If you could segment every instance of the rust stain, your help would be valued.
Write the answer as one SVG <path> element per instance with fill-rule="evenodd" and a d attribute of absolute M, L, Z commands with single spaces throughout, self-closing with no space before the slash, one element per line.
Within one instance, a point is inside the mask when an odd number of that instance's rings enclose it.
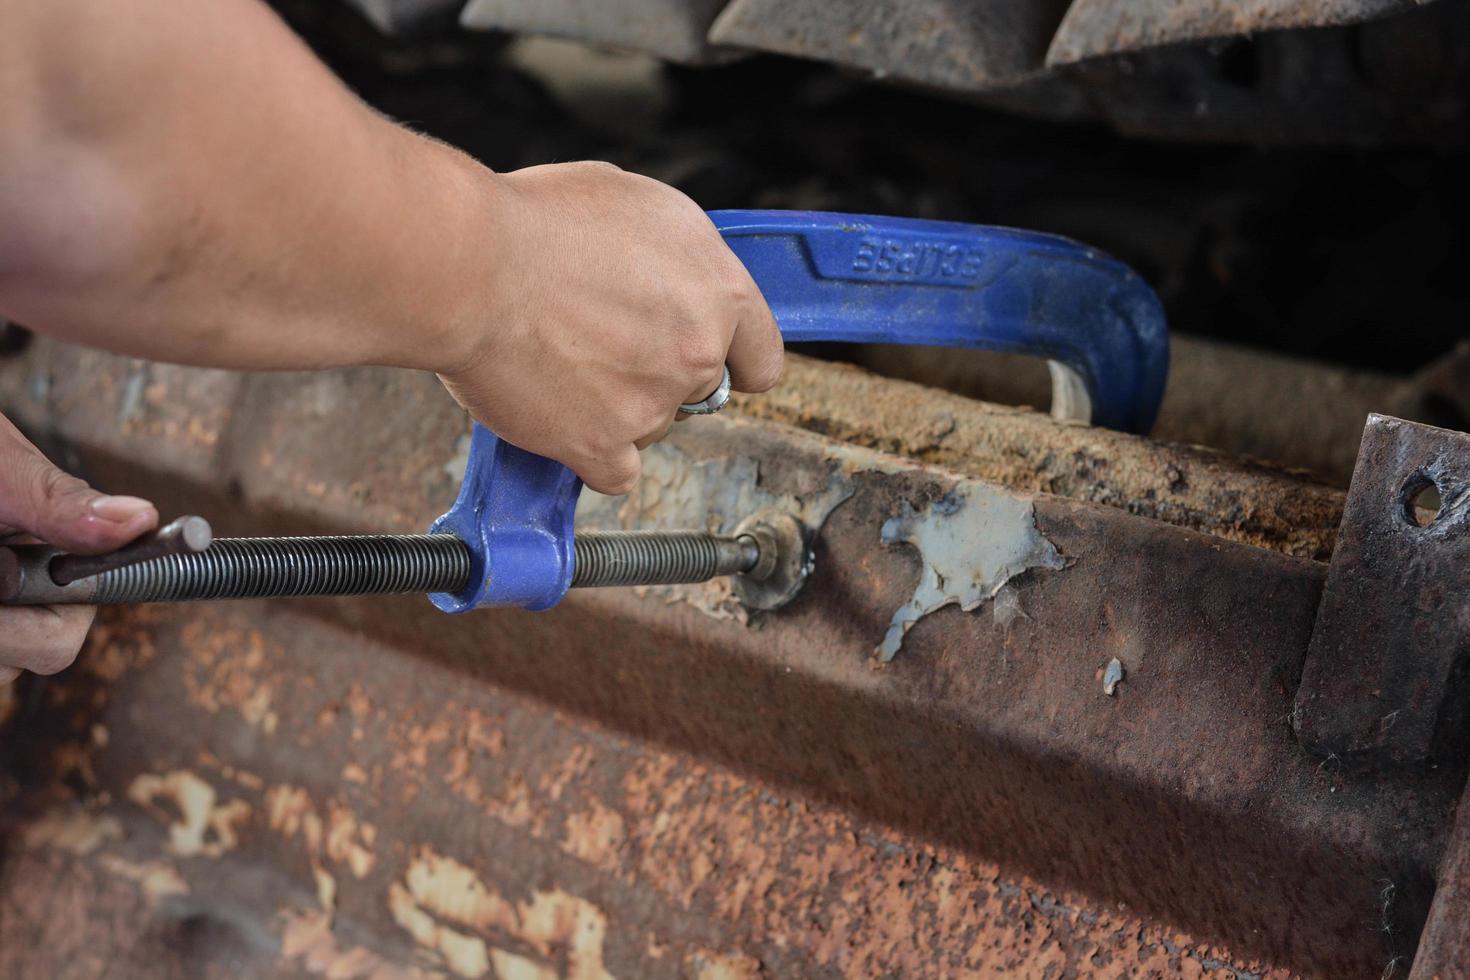
<path fill-rule="evenodd" d="M 760 960 L 755 957 L 740 953 L 715 953 L 701 950 L 691 954 L 686 961 L 686 967 L 695 980 L 757 980 L 765 975 Z"/>
<path fill-rule="evenodd" d="M 1011 488 L 1098 502 L 1231 540 L 1323 561 L 1330 556 L 1343 504 L 1343 493 L 1297 473 L 1240 460 L 1203 447 L 1163 444 L 1108 430 L 1056 423 L 1042 413 L 996 405 L 858 369 L 790 355 L 781 385 L 765 395 L 733 395 L 729 414 L 795 425 L 839 441 L 916 459 Z M 955 351 L 916 351 L 902 356 L 954 361 Z M 885 365 L 902 353 L 883 348 Z"/>
<path fill-rule="evenodd" d="M 191 654 L 184 675 L 184 684 L 191 702 L 214 714 L 227 707 L 236 710 L 250 723 L 269 735 L 275 732 L 279 721 L 278 714 L 271 708 L 275 686 L 270 676 L 263 668 L 268 658 L 278 658 L 279 649 L 269 651 L 261 631 L 244 626 L 230 629 L 209 628 L 195 621 L 184 626 L 182 641 Z M 238 621 L 247 622 L 243 616 Z"/>
<path fill-rule="evenodd" d="M 409 863 L 403 882 L 392 883 L 387 899 L 392 917 L 422 947 L 436 952 L 456 975 L 473 978 L 483 976 L 494 962 L 497 975 L 535 980 L 559 975 L 565 980 L 612 980 L 604 964 L 604 947 L 608 926 L 607 914 L 593 904 L 559 889 L 534 891 L 529 901 L 514 904 L 485 882 L 472 867 L 422 846 Z M 495 945 L 476 933 L 502 934 L 531 948 L 548 962 L 564 954 L 566 969 L 560 974 L 546 965 Z"/>
<path fill-rule="evenodd" d="M 520 905 L 522 938 L 548 957 L 559 947 L 565 947 L 568 964 L 564 980 L 608 980 L 611 976 L 604 967 L 604 943 L 608 926 L 607 915 L 592 903 L 558 889 L 535 892 L 530 903 Z"/>
<path fill-rule="evenodd" d="M 473 869 L 453 859 L 439 855 L 431 849 L 424 847 L 410 864 L 405 879 L 409 896 L 418 907 L 457 924 L 477 929 L 498 929 L 514 935 L 519 929 L 519 920 L 514 906 L 482 881 Z"/>
<path fill-rule="evenodd" d="M 362 946 L 341 947 L 333 933 L 330 915 L 319 910 L 286 912 L 282 916 L 280 963 L 284 965 L 297 965 L 308 973 L 334 980 L 420 980 L 445 976 L 440 972 L 395 964 Z"/>
<path fill-rule="evenodd" d="M 610 870 L 618 865 L 618 851 L 627 836 L 624 819 L 618 812 L 609 808 L 597 799 L 591 799 L 587 809 L 568 815 L 565 824 L 565 835 L 560 845 L 565 852 L 593 866 Z"/>
<path fill-rule="evenodd" d="M 434 917 L 418 906 L 409 890 L 395 881 L 390 887 L 388 895 L 389 909 L 394 921 L 409 933 L 418 945 L 438 955 L 455 974 L 472 979 L 484 976 L 489 968 L 488 949 L 483 940 L 439 923 Z"/>
<path fill-rule="evenodd" d="M 241 798 L 217 805 L 217 792 L 212 785 L 188 770 L 175 770 L 162 775 L 144 774 L 137 776 L 129 786 L 127 797 L 168 825 L 169 836 L 168 851 L 179 856 L 200 856 L 216 858 L 238 846 L 240 826 L 249 820 L 251 807 Z M 159 803 L 166 800 L 176 808 L 177 816 L 171 816 Z"/>
<path fill-rule="evenodd" d="M 87 647 L 82 661 L 89 672 L 105 681 L 115 682 L 127 673 L 148 664 L 156 654 L 153 636 L 147 625 L 158 616 L 155 610 L 139 610 L 144 614 L 136 620 L 124 622 L 115 616 L 99 616 L 89 634 Z"/>
<path fill-rule="evenodd" d="M 288 785 L 276 785 L 265 792 L 265 808 L 269 827 L 290 841 L 298 832 L 302 833 L 309 853 L 316 853 L 320 851 L 322 836 L 322 823 L 305 789 Z"/>
<path fill-rule="evenodd" d="M 334 861 L 346 865 L 356 878 L 364 879 L 371 870 L 375 861 L 372 849 L 377 837 L 376 827 L 369 823 L 359 823 L 353 813 L 340 803 L 333 801 L 328 805 L 325 843 L 327 855 Z"/>
<path fill-rule="evenodd" d="M 497 980 L 559 980 L 558 974 L 553 970 L 537 963 L 529 958 L 515 954 L 503 949 L 491 948 L 490 955 Z"/>

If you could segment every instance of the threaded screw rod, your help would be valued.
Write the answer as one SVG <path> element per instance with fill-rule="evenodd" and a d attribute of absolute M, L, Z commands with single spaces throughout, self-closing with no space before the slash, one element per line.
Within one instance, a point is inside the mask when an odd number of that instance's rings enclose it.
<path fill-rule="evenodd" d="M 225 599 L 463 591 L 469 581 L 471 562 L 468 546 L 451 534 L 249 538 L 221 538 L 199 552 L 167 555 L 102 572 L 66 588 L 52 589 L 31 601 L 111 604 Z M 752 536 L 723 537 L 695 532 L 648 532 L 589 532 L 576 535 L 574 587 L 625 586 L 698 582 L 753 569 L 760 560 L 760 546 Z"/>
<path fill-rule="evenodd" d="M 470 554 L 463 542 L 451 535 L 369 535 L 342 536 L 217 539 L 202 552 L 170 555 L 99 573 L 91 602 L 104 604 L 250 598 L 458 591 L 466 586 L 470 572 Z"/>
<path fill-rule="evenodd" d="M 575 535 L 575 566 L 572 588 L 691 583 L 702 582 L 716 577 L 751 571 L 760 561 L 760 547 L 753 536 L 724 537 L 697 532 L 624 531 L 620 532 L 586 532 Z"/>

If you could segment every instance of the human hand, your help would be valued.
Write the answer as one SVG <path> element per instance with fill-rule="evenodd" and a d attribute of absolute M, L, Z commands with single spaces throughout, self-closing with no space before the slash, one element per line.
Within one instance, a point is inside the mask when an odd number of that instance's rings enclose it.
<path fill-rule="evenodd" d="M 593 489 L 608 494 L 628 493 L 641 473 L 638 450 L 663 437 L 676 420 L 678 404 L 701 401 L 716 389 L 728 362 L 734 389 L 755 392 L 767 390 L 780 379 L 784 355 L 779 331 L 758 288 L 703 211 L 686 196 L 663 183 L 604 164 L 590 162 L 541 166 L 486 177 L 495 182 L 491 220 L 497 224 L 493 263 L 481 291 L 485 305 L 468 310 L 464 332 L 471 338 L 449 369 L 438 372 L 449 390 L 470 413 L 514 445 L 566 463 Z"/>
<path fill-rule="evenodd" d="M 135 497 L 103 495 L 82 481 L 59 470 L 6 419 L 0 415 L 0 545 L 36 539 L 73 553 L 94 554 L 115 550 L 157 525 L 158 516 L 153 504 Z M 94 617 L 95 606 L 0 606 L 0 684 L 10 684 L 24 669 L 50 675 L 72 664 Z"/>

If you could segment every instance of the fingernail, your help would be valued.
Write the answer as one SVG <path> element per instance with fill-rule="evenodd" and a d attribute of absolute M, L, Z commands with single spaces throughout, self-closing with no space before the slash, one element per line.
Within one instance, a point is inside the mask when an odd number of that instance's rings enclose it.
<path fill-rule="evenodd" d="M 97 516 L 112 523 L 123 524 L 152 510 L 151 502 L 132 496 L 100 496 L 93 499 L 90 504 L 91 511 Z"/>

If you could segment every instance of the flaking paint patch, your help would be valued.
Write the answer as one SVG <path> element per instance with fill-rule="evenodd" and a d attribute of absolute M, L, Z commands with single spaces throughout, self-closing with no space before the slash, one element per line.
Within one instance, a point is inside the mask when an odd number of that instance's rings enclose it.
<path fill-rule="evenodd" d="M 557 889 L 534 892 L 529 901 L 514 904 L 481 879 L 473 868 L 424 846 L 412 858 L 402 882 L 391 884 L 388 899 L 391 916 L 422 947 L 436 953 L 453 972 L 470 979 L 485 975 L 493 962 L 499 977 L 543 978 L 558 975 L 549 966 L 488 944 L 477 932 L 509 935 L 550 962 L 564 951 L 565 980 L 613 980 L 604 965 L 604 947 L 608 926 L 607 915 L 591 902 Z"/>
<path fill-rule="evenodd" d="M 758 980 L 764 975 L 761 962 L 756 957 L 741 953 L 714 953 L 706 951 L 697 951 L 689 956 L 686 962 L 689 974 L 697 980 Z"/>
<path fill-rule="evenodd" d="M 500 949 L 492 949 L 490 953 L 497 980 L 559 980 L 556 972 L 525 957 Z"/>
<path fill-rule="evenodd" d="M 176 770 L 162 775 L 140 774 L 129 785 L 128 798 L 167 823 L 169 834 L 168 851 L 179 856 L 218 857 L 238 846 L 238 827 L 249 819 L 252 809 L 242 798 L 216 805 L 217 793 L 212 785 L 188 770 Z M 179 815 L 175 819 L 158 804 L 160 800 L 170 800 Z"/>
<path fill-rule="evenodd" d="M 283 915 L 280 954 L 282 965 L 299 965 L 306 973 L 335 980 L 426 980 L 443 974 L 395 964 L 361 946 L 341 947 L 332 931 L 331 915 L 320 911 L 310 910 L 299 912 L 288 912 Z"/>
<path fill-rule="evenodd" d="M 483 940 L 443 925 L 417 905 L 407 889 L 395 882 L 390 887 L 388 897 L 390 912 L 395 922 L 407 931 L 419 946 L 437 953 L 455 974 L 473 980 L 485 975 L 489 968 L 488 950 Z"/>
<path fill-rule="evenodd" d="M 884 523 L 879 534 L 883 544 L 909 543 L 918 548 L 922 563 L 921 578 L 911 598 L 896 611 L 876 652 L 879 661 L 890 662 L 898 652 L 909 629 L 922 618 L 950 604 L 969 612 L 993 597 L 1014 577 L 1031 568 L 1060 569 L 1066 560 L 1036 528 L 1033 503 L 1026 499 L 979 482 L 964 482 L 920 511 L 905 501 L 899 514 Z"/>

